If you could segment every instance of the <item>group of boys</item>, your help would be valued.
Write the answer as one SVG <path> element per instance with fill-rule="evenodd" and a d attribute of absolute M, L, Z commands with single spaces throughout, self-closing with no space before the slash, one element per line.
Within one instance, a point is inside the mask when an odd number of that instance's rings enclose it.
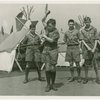
<path fill-rule="evenodd" d="M 99 75 L 98 69 L 99 63 L 98 64 L 99 58 L 99 52 L 100 52 L 98 48 L 97 47 L 98 42 L 99 40 L 99 36 L 96 28 L 91 25 L 91 21 L 90 17 L 85 17 L 84 20 L 84 27 L 83 27 L 79 30 L 78 31 L 75 27 L 75 23 L 73 19 L 69 20 L 68 23 L 69 28 L 66 32 L 64 36 L 64 42 L 66 43 L 67 47 L 65 61 L 68 61 L 70 65 L 70 67 L 71 79 L 68 81 L 73 82 L 75 80 L 74 73 L 74 69 L 73 65 L 75 62 L 77 69 L 78 77 L 77 81 L 80 82 L 81 82 L 81 76 L 80 78 L 81 70 L 80 64 L 81 58 L 80 60 L 80 55 L 81 53 L 85 61 L 84 64 L 85 76 L 85 80 L 84 78 L 83 84 L 86 84 L 88 81 L 88 72 L 89 66 L 95 67 L 94 68 L 96 75 L 96 83 L 100 84 Z"/>
<path fill-rule="evenodd" d="M 44 33 L 42 36 L 43 41 L 41 43 L 41 38 L 37 35 L 35 31 L 36 29 L 36 25 L 38 22 L 39 21 L 35 21 L 31 22 L 30 28 L 30 32 L 25 38 L 22 43 L 26 43 L 28 45 L 26 49 L 26 55 L 25 59 L 26 63 L 25 74 L 25 79 L 24 83 L 26 83 L 29 81 L 28 78 L 29 71 L 31 66 L 35 65 L 38 73 L 38 78 L 40 81 L 44 81 L 43 80 L 41 76 L 41 62 L 45 64 L 45 72 L 47 84 L 47 86 L 45 90 L 47 92 L 49 92 L 51 89 L 55 91 L 57 90 L 55 87 L 56 71 L 56 67 L 58 56 L 58 40 L 60 37 L 60 35 L 56 27 L 56 20 L 54 19 L 49 19 L 46 23 L 46 19 L 50 12 L 48 11 L 42 20 L 45 32 Z M 67 46 L 65 61 L 69 62 L 70 66 L 70 69 L 71 77 L 69 81 L 69 82 L 73 82 L 75 80 L 74 73 L 74 69 L 73 65 L 74 63 L 76 64 L 78 76 L 77 81 L 79 82 L 83 81 L 81 79 L 81 70 L 80 63 L 81 59 L 80 58 L 80 54 L 82 54 L 84 59 L 85 59 L 84 67 L 85 73 L 85 79 L 83 82 L 85 85 L 88 81 L 88 69 L 90 64 L 93 65 L 96 75 L 96 81 L 99 85 L 100 81 L 99 79 L 98 64 L 98 55 L 99 51 L 96 47 L 99 39 L 98 36 L 97 29 L 91 25 L 91 20 L 89 17 L 85 17 L 84 20 L 84 27 L 83 27 L 79 30 L 78 31 L 75 27 L 75 21 L 72 19 L 71 18 L 68 22 L 69 29 L 65 32 L 64 39 L 64 41 Z M 43 50 L 40 50 L 41 48 L 42 45 Z"/>

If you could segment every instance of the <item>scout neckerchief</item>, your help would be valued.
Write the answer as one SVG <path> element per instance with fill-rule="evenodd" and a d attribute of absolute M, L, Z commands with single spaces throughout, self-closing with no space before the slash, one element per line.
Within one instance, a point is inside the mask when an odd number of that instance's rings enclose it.
<path fill-rule="evenodd" d="M 28 46 L 32 46 L 28 44 L 25 44 L 20 47 L 25 47 L 26 48 Z M 37 34 L 32 35 L 34 34 L 30 33 L 29 34 L 33 39 L 36 35 Z"/>
<path fill-rule="evenodd" d="M 88 53 L 90 57 L 91 64 L 93 67 L 93 62 L 95 61 L 94 58 L 95 60 L 94 56 L 94 52 L 93 54 L 90 50 Z M 81 32 L 85 38 L 87 38 L 91 45 L 94 46 L 90 40 L 82 31 L 81 29 Z M 88 29 L 83 28 L 86 30 L 84 31 L 90 31 L 93 27 L 92 26 Z"/>
<path fill-rule="evenodd" d="M 90 58 L 91 56 L 90 62 L 91 60 L 92 69 L 93 71 L 94 66 L 93 68 L 94 64 L 94 61 L 96 64 L 95 60 L 94 53 L 91 53 L 91 51 L 89 55 L 91 55 Z M 84 36 L 85 36 L 85 38 L 89 39 L 88 40 L 92 45 L 93 46 L 94 46 L 88 37 L 87 38 L 82 31 L 81 31 L 83 35 Z M 85 29 L 85 31 L 88 31 L 92 29 L 93 28 L 92 25 L 89 29 Z M 93 76 L 93 74 L 92 72 L 90 76 Z M 90 52 L 88 52 L 88 53 L 89 53 Z"/>
<path fill-rule="evenodd" d="M 71 42 L 74 38 L 73 37 L 74 34 L 73 33 L 76 29 L 75 27 L 73 30 L 69 30 L 67 31 L 71 34 L 70 37 Z"/>
<path fill-rule="evenodd" d="M 70 38 L 72 41 L 73 37 L 72 39 L 73 35 L 72 33 L 73 33 L 75 29 L 72 30 L 68 30 L 68 31 L 71 35 L 69 36 L 71 36 Z"/>
<path fill-rule="evenodd" d="M 31 32 L 30 35 L 33 39 L 36 35 L 34 32 L 34 36 Z"/>
<path fill-rule="evenodd" d="M 87 39 L 90 43 L 91 44 L 93 45 L 91 46 L 94 46 L 88 37 L 82 32 L 82 29 L 81 31 L 82 35 L 86 38 L 87 38 Z M 83 29 L 87 32 L 91 30 L 92 29 L 94 28 L 92 27 L 91 25 L 90 28 L 86 29 L 86 28 Z"/>
<path fill-rule="evenodd" d="M 75 29 L 75 28 L 72 30 L 69 29 L 68 32 L 72 33 Z"/>

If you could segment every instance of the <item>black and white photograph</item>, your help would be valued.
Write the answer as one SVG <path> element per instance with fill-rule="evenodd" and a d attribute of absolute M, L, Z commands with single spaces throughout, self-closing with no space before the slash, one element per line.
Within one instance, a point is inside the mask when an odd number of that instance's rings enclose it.
<path fill-rule="evenodd" d="M 20 3 L 0 3 L 0 96 L 100 96 L 100 3 L 89 4 L 89 3 L 84 4 L 80 3 L 74 3 L 76 4 L 70 3 L 61 4 L 51 3 L 24 3 L 18 4 Z"/>

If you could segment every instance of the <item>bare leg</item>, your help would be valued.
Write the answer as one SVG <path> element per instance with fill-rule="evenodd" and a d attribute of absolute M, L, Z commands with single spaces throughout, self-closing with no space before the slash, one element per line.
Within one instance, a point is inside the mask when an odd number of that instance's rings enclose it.
<path fill-rule="evenodd" d="M 51 65 L 53 69 L 51 71 L 51 80 L 52 84 L 51 85 L 51 89 L 55 90 L 53 91 L 57 91 L 57 89 L 55 87 L 55 85 L 56 73 L 55 65 Z"/>
<path fill-rule="evenodd" d="M 69 62 L 70 66 L 71 79 L 70 78 L 69 82 L 73 82 L 74 80 L 74 71 L 73 62 Z"/>
<path fill-rule="evenodd" d="M 28 81 L 28 77 L 31 64 L 31 62 L 27 62 L 25 70 L 25 79 L 24 83 L 27 83 Z"/>
<path fill-rule="evenodd" d="M 96 75 L 96 83 L 99 84 L 100 84 L 99 76 L 98 63 L 99 63 L 98 60 L 95 59 L 93 62 L 94 64 L 93 63 L 94 67 L 94 68 Z"/>
<path fill-rule="evenodd" d="M 52 71 L 48 70 L 48 67 L 51 65 L 48 63 L 45 64 L 46 68 L 45 74 L 46 76 L 47 86 L 45 90 L 45 92 L 49 92 L 51 89 L 50 84 L 51 72 Z"/>
<path fill-rule="evenodd" d="M 84 70 L 85 72 L 85 81 L 84 79 L 83 84 L 86 84 L 88 81 L 88 68 L 87 63 L 88 65 L 88 60 L 85 60 Z"/>
<path fill-rule="evenodd" d="M 41 77 L 41 66 L 40 62 L 35 62 L 38 75 L 38 79 L 41 81 L 43 81 Z"/>
<path fill-rule="evenodd" d="M 78 80 L 79 84 L 81 81 L 81 76 L 80 78 L 81 71 L 80 62 L 75 62 L 75 63 L 77 67 Z"/>

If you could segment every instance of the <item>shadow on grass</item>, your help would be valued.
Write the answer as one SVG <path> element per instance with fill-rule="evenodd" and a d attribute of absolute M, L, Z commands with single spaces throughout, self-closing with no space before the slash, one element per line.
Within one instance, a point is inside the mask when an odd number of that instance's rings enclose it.
<path fill-rule="evenodd" d="M 64 83 L 60 82 L 61 83 L 55 83 L 55 87 L 57 88 L 61 88 L 63 85 L 64 87 Z"/>
<path fill-rule="evenodd" d="M 10 72 L 10 73 L 2 71 L 0 71 L 0 78 L 12 77 L 16 77 L 24 75 L 24 72 L 16 71 Z"/>
<path fill-rule="evenodd" d="M 35 78 L 29 79 L 29 82 L 36 81 L 45 82 L 46 81 L 44 77 L 41 78 L 44 80 L 40 81 L 36 76 Z"/>

